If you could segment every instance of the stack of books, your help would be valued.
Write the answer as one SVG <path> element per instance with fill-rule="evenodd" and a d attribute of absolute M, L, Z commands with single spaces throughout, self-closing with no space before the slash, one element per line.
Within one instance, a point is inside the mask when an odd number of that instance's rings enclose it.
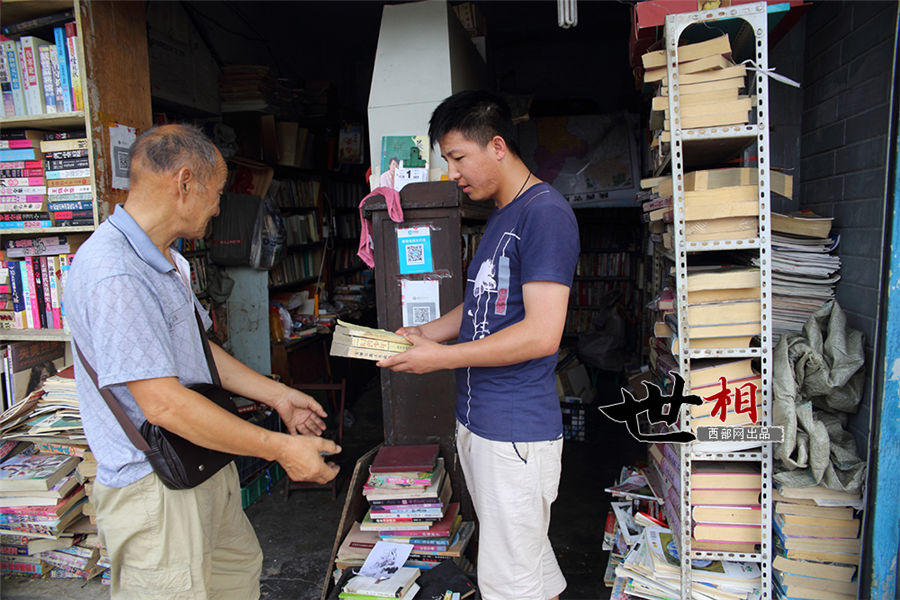
<path fill-rule="evenodd" d="M 820 485 L 806 488 L 793 488 L 776 484 L 773 494 L 773 521 L 774 543 L 773 578 L 776 597 L 786 599 L 801 598 L 815 600 L 851 600 L 858 597 L 857 571 L 860 563 L 861 542 L 860 533 L 860 520 L 855 511 L 863 505 L 861 495 L 831 490 Z"/>
<path fill-rule="evenodd" d="M 678 88 L 681 103 L 680 126 L 684 129 L 748 124 L 750 120 L 750 114 L 756 99 L 740 93 L 745 87 L 746 68 L 742 65 L 735 65 L 731 59 L 731 46 L 727 34 L 712 39 L 679 47 Z M 666 153 L 663 147 L 670 142 L 670 116 L 668 112 L 669 90 L 665 50 L 657 50 L 643 54 L 644 83 L 658 86 L 652 102 L 650 129 L 655 131 L 650 150 L 660 156 Z"/>
<path fill-rule="evenodd" d="M 614 599 L 634 597 L 646 598 L 652 600 L 680 597 L 680 550 L 677 539 L 669 529 L 648 525 L 640 533 L 637 541 L 622 562 L 615 569 L 616 576 L 610 598 Z M 694 561 L 692 567 L 692 598 L 703 600 L 743 600 L 759 596 L 761 588 L 761 573 L 757 564 L 735 561 Z"/>
<path fill-rule="evenodd" d="M 757 544 L 761 543 L 762 523 L 761 515 L 760 494 L 762 480 L 758 464 L 746 462 L 694 462 L 691 478 L 691 514 L 693 521 L 692 549 L 728 552 L 753 553 Z"/>
<path fill-rule="evenodd" d="M 83 110 L 81 67 L 77 50 L 77 31 L 73 10 L 60 12 L 4 27 L 7 35 L 15 36 L 41 28 L 53 27 L 53 43 L 33 35 L 22 35 L 16 39 L 3 38 L 0 42 L 0 62 L 6 77 L 2 91 L 2 103 L 0 107 L 0 116 L 11 117 L 17 116 L 65 113 Z"/>
<path fill-rule="evenodd" d="M 370 475 L 362 491 L 371 506 L 362 521 L 354 524 L 340 546 L 337 557 L 338 569 L 361 566 L 369 552 L 378 541 L 383 541 L 413 545 L 406 566 L 428 569 L 449 558 L 460 564 L 463 560 L 462 555 L 474 532 L 474 523 L 462 521 L 458 502 L 450 502 L 452 487 L 436 445 L 382 446 L 370 467 Z"/>
<path fill-rule="evenodd" d="M 385 330 L 370 328 L 337 320 L 335 327 L 330 353 L 333 356 L 338 356 L 379 361 L 393 356 L 410 348 L 412 344 L 402 336 Z"/>
<path fill-rule="evenodd" d="M 690 242 L 751 239 L 759 236 L 759 200 L 756 169 L 744 167 L 693 171 L 684 174 L 684 195 L 685 241 Z M 651 239 L 671 251 L 674 247 L 674 233 L 672 199 L 672 177 L 657 177 L 642 180 L 642 185 L 649 189 L 649 197 L 643 204 L 644 221 L 650 224 Z M 772 170 L 770 174 L 770 191 L 788 199 L 792 198 L 793 177 L 783 172 Z"/>
<path fill-rule="evenodd" d="M 832 219 L 818 216 L 808 211 L 789 215 L 772 214 L 772 283 L 773 287 L 772 320 L 776 341 L 782 335 L 799 333 L 809 316 L 834 297 L 834 288 L 840 277 L 841 260 L 835 253 L 840 240 L 839 236 L 829 237 Z"/>
<path fill-rule="evenodd" d="M 420 569 L 405 566 L 398 569 L 388 577 L 384 579 L 359 575 L 352 576 L 340 583 L 341 590 L 337 598 L 349 600 L 383 600 L 387 598 L 401 600 L 411 600 L 415 598 L 420 588 L 417 582 L 420 574 Z"/>

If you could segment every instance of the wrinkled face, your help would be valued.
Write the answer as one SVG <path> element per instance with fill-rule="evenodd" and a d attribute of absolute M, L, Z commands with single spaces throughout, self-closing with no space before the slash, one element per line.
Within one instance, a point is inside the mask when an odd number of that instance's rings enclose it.
<path fill-rule="evenodd" d="M 499 164 L 491 142 L 486 147 L 464 137 L 457 131 L 451 131 L 439 140 L 441 155 L 448 163 L 449 175 L 450 180 L 454 181 L 472 200 L 487 200 L 493 198 L 498 188 L 499 182 Z"/>
<path fill-rule="evenodd" d="M 227 166 L 220 154 L 217 158 L 216 167 L 209 181 L 201 183 L 196 179 L 189 189 L 189 200 L 188 205 L 190 213 L 188 218 L 191 231 L 190 239 L 203 237 L 210 220 L 219 213 L 220 198 L 223 192 L 227 177 Z"/>

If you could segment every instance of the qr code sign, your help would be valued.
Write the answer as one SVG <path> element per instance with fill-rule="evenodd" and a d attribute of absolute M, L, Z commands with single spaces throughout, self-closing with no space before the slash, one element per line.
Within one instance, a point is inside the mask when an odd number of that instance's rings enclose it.
<path fill-rule="evenodd" d="M 409 265 L 425 265 L 424 244 L 410 244 L 405 247 L 406 253 L 406 263 Z"/>
<path fill-rule="evenodd" d="M 413 322 L 417 325 L 427 323 L 431 320 L 431 311 L 430 307 L 412 307 L 413 317 Z"/>

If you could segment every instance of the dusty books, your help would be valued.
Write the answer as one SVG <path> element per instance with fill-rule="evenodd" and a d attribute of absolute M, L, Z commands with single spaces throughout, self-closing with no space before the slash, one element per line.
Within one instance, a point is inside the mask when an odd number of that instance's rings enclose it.
<path fill-rule="evenodd" d="M 339 356 L 379 361 L 409 349 L 412 345 L 403 336 L 384 330 L 360 326 L 337 320 L 330 352 L 331 356 Z"/>
<path fill-rule="evenodd" d="M 73 470 L 79 461 L 77 457 L 57 454 L 36 454 L 28 456 L 14 456 L 0 464 L 0 493 L 7 491 L 48 490 Z"/>

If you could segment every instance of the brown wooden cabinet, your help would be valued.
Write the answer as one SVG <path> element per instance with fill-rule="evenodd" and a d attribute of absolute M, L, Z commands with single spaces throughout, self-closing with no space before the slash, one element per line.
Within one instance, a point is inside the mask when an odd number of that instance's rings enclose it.
<path fill-rule="evenodd" d="M 402 327 L 401 279 L 437 279 L 439 283 L 440 313 L 444 315 L 462 302 L 465 285 L 461 229 L 464 222 L 471 220 L 484 221 L 492 205 L 474 203 L 459 191 L 455 183 L 447 181 L 409 184 L 400 193 L 404 220 L 400 224 L 391 220 L 383 197 L 374 197 L 367 202 L 365 212 L 371 218 L 374 244 L 378 327 L 392 331 Z M 460 467 L 456 459 L 454 406 L 456 401 L 455 372 L 446 370 L 423 375 L 397 373 L 382 368 L 381 374 L 385 445 L 438 443 L 449 469 L 454 490 L 460 500 L 464 519 L 474 519 L 474 514 Z M 398 227 L 429 226 L 433 272 L 411 275 L 400 275 L 397 231 Z"/>

